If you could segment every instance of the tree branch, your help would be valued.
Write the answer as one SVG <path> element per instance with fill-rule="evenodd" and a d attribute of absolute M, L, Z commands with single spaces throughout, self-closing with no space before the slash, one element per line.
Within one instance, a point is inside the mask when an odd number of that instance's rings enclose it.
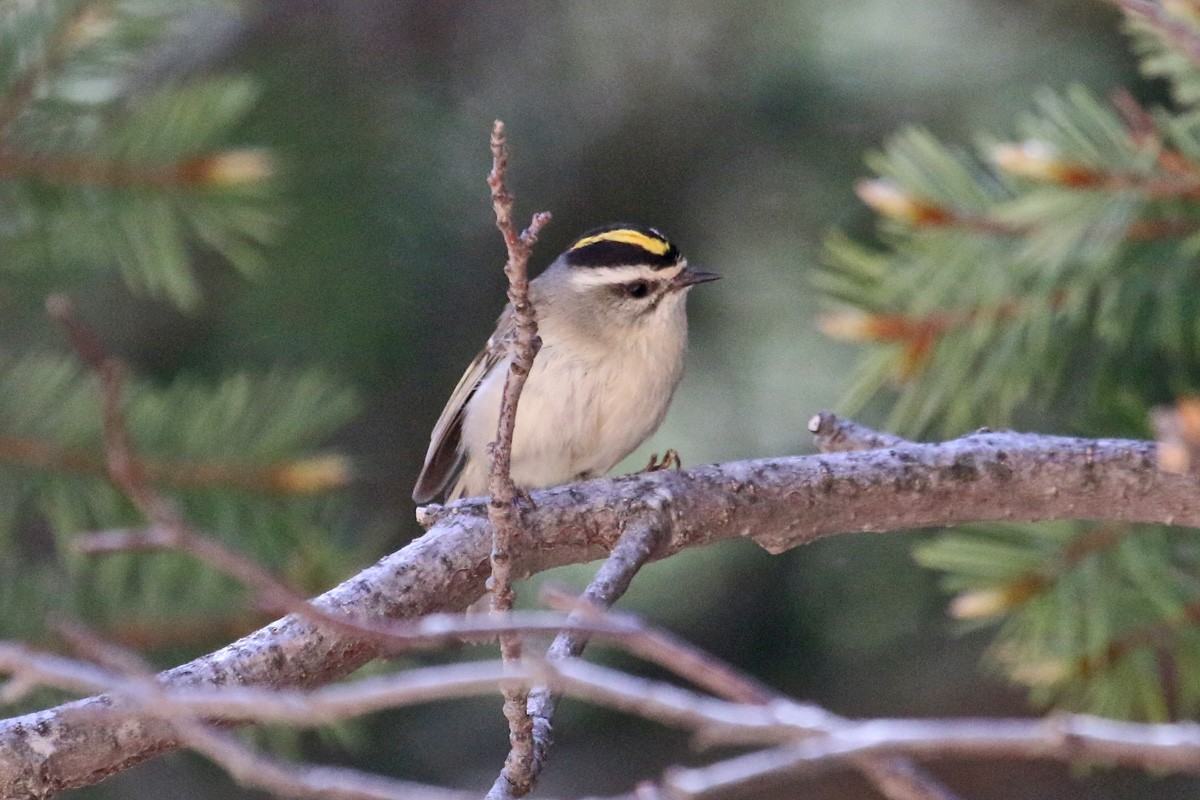
<path fill-rule="evenodd" d="M 941 444 L 909 444 L 881 450 L 746 461 L 592 481 L 535 492 L 522 521 L 525 533 L 513 546 L 513 571 L 518 577 L 559 565 L 600 559 L 616 544 L 622 529 L 638 520 L 670 524 L 670 536 L 655 557 L 727 539 L 748 537 L 774 553 L 837 533 L 894 530 L 992 520 L 1094 519 L 1200 527 L 1194 477 L 1158 471 L 1154 442 L 1109 439 L 1094 440 L 987 431 Z M 432 528 L 422 537 L 313 601 L 319 608 L 369 622 L 411 618 L 437 611 L 460 610 L 481 596 L 489 570 L 491 536 L 485 501 L 477 499 L 428 510 Z M 176 746 L 169 729 L 153 720 L 131 720 L 119 726 L 69 716 L 65 711 L 104 703 L 94 698 L 0 722 L 0 795 L 39 795 L 86 784 Z M 326 684 L 379 655 L 383 645 L 326 628 L 293 614 L 218 651 L 162 674 L 162 681 L 174 686 L 245 684 L 304 687 Z"/>

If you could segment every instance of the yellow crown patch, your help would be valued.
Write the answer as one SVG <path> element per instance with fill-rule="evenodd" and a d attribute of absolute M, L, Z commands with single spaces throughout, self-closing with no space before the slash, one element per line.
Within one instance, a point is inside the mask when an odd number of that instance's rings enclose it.
<path fill-rule="evenodd" d="M 648 235 L 637 230 L 625 228 L 620 228 L 585 237 L 577 241 L 569 250 L 574 251 L 599 242 L 616 242 L 633 245 L 657 256 L 664 256 L 671 248 L 670 243 L 660 238 Z"/>

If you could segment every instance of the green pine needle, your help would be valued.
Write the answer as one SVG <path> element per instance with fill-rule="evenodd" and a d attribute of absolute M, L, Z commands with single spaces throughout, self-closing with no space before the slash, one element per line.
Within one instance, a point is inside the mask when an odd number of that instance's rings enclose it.
<path fill-rule="evenodd" d="M 236 270 L 250 275 L 262 269 L 264 248 L 277 239 L 283 215 L 271 179 L 275 167 L 265 151 L 233 145 L 232 137 L 257 100 L 257 88 L 244 76 L 206 76 L 147 85 L 143 63 L 183 11 L 176 3 L 121 0 L 115 3 L 32 3 L 0 14 L 0 42 L 14 45 L 8 60 L 0 59 L 0 117 L 0 243 L 6 251 L 5 270 L 43 269 L 49 266 L 116 270 L 131 288 L 193 310 L 204 294 L 191 265 L 192 249 L 200 245 L 218 253 Z"/>
<path fill-rule="evenodd" d="M 836 233 L 828 238 L 826 268 L 816 281 L 830 307 L 825 329 L 863 342 L 863 354 L 849 404 L 857 408 L 879 398 L 888 400 L 887 428 L 906 435 L 955 434 L 984 425 L 997 427 L 1034 412 L 1052 425 L 1081 427 L 1103 435 L 1147 435 L 1149 409 L 1200 389 L 1200 113 L 1200 24 L 1180 11 L 1176 26 L 1134 20 L 1128 24 L 1145 73 L 1168 79 L 1179 108 L 1139 110 L 1127 99 L 1119 109 L 1080 87 L 1039 93 L 1015 140 L 982 138 L 975 158 L 918 130 L 901 131 L 867 161 L 878 178 L 860 193 L 882 215 L 876 241 L 866 245 Z M 947 590 L 957 595 L 951 608 L 971 627 L 996 626 L 989 665 L 1029 689 L 1034 702 L 1054 707 L 1151 721 L 1200 715 L 1200 552 L 1192 543 L 1195 534 L 1160 528 L 1061 523 L 1032 526 L 974 526 L 938 536 L 916 549 L 918 562 L 941 573 Z"/>

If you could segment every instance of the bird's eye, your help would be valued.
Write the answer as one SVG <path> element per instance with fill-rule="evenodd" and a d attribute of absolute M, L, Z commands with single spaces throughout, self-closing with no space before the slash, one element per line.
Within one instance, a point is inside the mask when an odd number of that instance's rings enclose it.
<path fill-rule="evenodd" d="M 647 281 L 639 280 L 624 284 L 624 290 L 628 297 L 638 299 L 645 298 L 649 292 L 649 285 Z"/>

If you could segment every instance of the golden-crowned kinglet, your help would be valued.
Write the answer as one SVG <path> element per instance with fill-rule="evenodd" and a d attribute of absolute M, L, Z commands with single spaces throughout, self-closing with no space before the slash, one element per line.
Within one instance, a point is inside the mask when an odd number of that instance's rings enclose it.
<path fill-rule="evenodd" d="M 614 223 L 583 234 L 528 286 L 542 344 L 520 398 L 513 439 L 510 475 L 517 486 L 529 490 L 603 475 L 655 431 L 663 419 L 681 377 L 687 341 L 686 296 L 691 286 L 719 278 L 718 274 L 690 269 L 676 246 L 654 228 Z M 412 496 L 417 503 L 427 502 L 446 489 L 446 501 L 486 493 L 489 469 L 488 444 L 496 438 L 500 401 L 509 363 L 505 343 L 514 330 L 511 304 L 501 315 L 495 332 L 464 374 L 433 429 L 430 446 Z"/>

